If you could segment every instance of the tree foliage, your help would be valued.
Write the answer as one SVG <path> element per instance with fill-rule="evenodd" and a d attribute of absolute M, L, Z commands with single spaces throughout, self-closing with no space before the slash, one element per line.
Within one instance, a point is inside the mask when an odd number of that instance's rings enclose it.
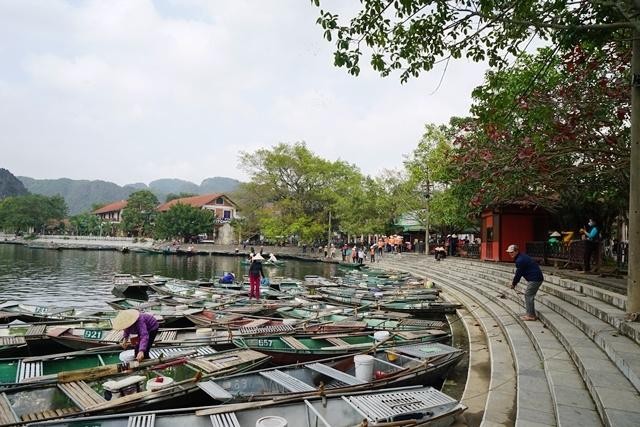
<path fill-rule="evenodd" d="M 41 231 L 45 226 L 49 220 L 62 220 L 65 216 L 67 212 L 67 207 L 64 200 L 61 196 L 54 196 L 50 197 L 31 194 L 22 196 L 8 197 L 0 201 L 0 227 L 13 232 L 26 231 L 32 228 L 37 232 Z"/>
<path fill-rule="evenodd" d="M 121 226 L 124 231 L 132 235 L 141 236 L 149 235 L 153 229 L 152 225 L 154 221 L 156 212 L 155 209 L 158 205 L 158 201 L 155 195 L 150 190 L 140 190 L 131 194 L 127 200 L 127 206 L 123 209 Z"/>
<path fill-rule="evenodd" d="M 611 206 L 618 214 L 628 208 L 630 134 L 630 99 L 627 80 L 629 73 L 628 56 L 613 45 L 608 45 L 601 49 L 590 51 L 577 47 L 559 59 L 549 61 L 551 51 L 545 50 L 535 56 L 525 56 L 511 68 L 487 73 L 485 84 L 474 91 L 473 117 L 458 126 L 455 138 L 456 153 L 453 158 L 458 183 L 475 190 L 470 202 L 475 208 L 495 204 L 522 200 L 551 209 L 591 205 L 598 211 Z M 537 80 L 536 86 L 523 96 L 523 90 L 540 67 L 548 68 Z"/>
<path fill-rule="evenodd" d="M 156 237 L 166 239 L 179 237 L 186 241 L 190 238 L 202 234 L 212 232 L 216 215 L 210 210 L 206 209 L 202 209 L 181 203 L 177 203 L 167 211 L 159 214 L 156 219 L 155 226 L 155 231 Z"/>
<path fill-rule="evenodd" d="M 533 36 L 552 41 L 563 47 L 573 46 L 588 39 L 598 45 L 617 36 L 628 37 L 637 9 L 632 1 L 617 2 L 558 0 L 505 1 L 485 0 L 369 0 L 362 3 L 362 7 L 351 19 L 342 20 L 340 16 L 329 11 L 321 10 L 317 22 L 324 30 L 324 38 L 330 42 L 335 42 L 334 65 L 347 68 L 349 74 L 358 75 L 360 71 L 360 59 L 366 48 L 370 49 L 370 66 L 384 77 L 397 70 L 403 82 L 433 68 L 438 63 L 453 58 L 466 57 L 475 61 L 488 61 L 491 66 L 504 66 L 509 55 L 518 56 Z M 316 6 L 320 6 L 320 0 L 311 0 Z"/>
<path fill-rule="evenodd" d="M 71 217 L 69 220 L 73 231 L 78 235 L 98 235 L 102 234 L 102 228 L 101 219 L 96 215 L 89 213 L 83 213 Z"/>
<path fill-rule="evenodd" d="M 348 212 L 341 208 L 346 205 L 340 201 L 346 198 L 351 200 L 351 206 L 359 206 L 354 197 L 364 178 L 358 168 L 339 160 L 334 162 L 323 159 L 311 152 L 304 143 L 279 144 L 269 149 L 261 149 L 251 153 L 241 153 L 240 164 L 251 176 L 251 182 L 243 187 L 239 192 L 238 199 L 250 203 L 241 207 L 249 223 L 254 223 L 267 238 L 276 240 L 297 234 L 304 241 L 322 240 L 328 231 L 329 212 L 332 211 L 332 229 L 337 230 L 341 228 L 341 220 L 351 232 L 356 232 L 352 225 Z M 361 216 L 360 226 L 358 232 L 366 232 L 366 218 Z"/>

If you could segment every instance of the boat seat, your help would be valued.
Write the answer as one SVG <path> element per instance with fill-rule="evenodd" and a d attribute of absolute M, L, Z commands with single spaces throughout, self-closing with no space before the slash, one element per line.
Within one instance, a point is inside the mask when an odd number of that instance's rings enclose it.
<path fill-rule="evenodd" d="M 290 336 L 284 336 L 280 339 L 292 348 L 300 350 L 308 350 L 308 347 L 304 344 L 294 337 Z"/>
<path fill-rule="evenodd" d="M 127 427 L 154 427 L 155 423 L 156 414 L 144 414 L 146 415 L 141 415 L 129 416 L 128 420 Z"/>
<path fill-rule="evenodd" d="M 87 410 L 93 406 L 106 402 L 106 400 L 94 390 L 84 381 L 75 381 L 77 382 L 61 383 L 57 385 L 63 393 L 69 397 L 77 406 L 83 410 Z"/>
<path fill-rule="evenodd" d="M 251 328 L 255 328 L 260 327 L 270 322 L 270 320 L 264 319 L 256 319 L 244 325 L 244 327 Z"/>
<path fill-rule="evenodd" d="M 263 371 L 259 374 L 284 387 L 286 389 L 291 392 L 300 392 L 315 391 L 315 388 L 294 377 L 276 369 L 271 371 Z"/>
<path fill-rule="evenodd" d="M 18 362 L 18 366 L 16 378 L 16 383 L 20 383 L 27 379 L 38 377 L 43 375 L 43 364 L 41 360 L 26 362 L 22 360 Z"/>
<path fill-rule="evenodd" d="M 210 380 L 211 381 L 198 382 L 197 386 L 211 397 L 216 400 L 220 401 L 224 401 L 234 398 L 231 394 L 214 381 Z"/>
<path fill-rule="evenodd" d="M 121 330 L 111 330 L 102 340 L 102 341 L 115 342 L 119 342 L 123 340 L 123 331 Z"/>
<path fill-rule="evenodd" d="M 5 393 L 0 393 L 0 424 L 2 425 L 15 423 L 20 421 L 13 410 L 7 397 Z"/>
<path fill-rule="evenodd" d="M 246 326 L 243 327 L 238 330 L 241 335 L 256 335 L 275 334 L 285 332 L 289 332 L 294 330 L 293 326 L 288 324 L 277 325 L 267 326 L 259 328 L 250 328 Z"/>
<path fill-rule="evenodd" d="M 335 345 L 338 346 L 349 346 L 350 344 L 340 338 L 327 338 L 326 340 L 330 343 Z"/>
<path fill-rule="evenodd" d="M 177 331 L 173 330 L 168 330 L 164 331 L 161 331 L 157 336 L 157 340 L 160 341 L 175 341 L 175 340 L 177 336 Z"/>
<path fill-rule="evenodd" d="M 32 325 L 30 326 L 25 334 L 25 336 L 39 336 L 44 335 L 47 325 L 45 324 L 39 324 L 37 325 Z"/>
<path fill-rule="evenodd" d="M 0 337 L 0 345 L 4 346 L 13 345 L 19 345 L 26 344 L 26 341 L 24 337 L 20 336 L 3 336 L 5 337 Z"/>
<path fill-rule="evenodd" d="M 321 363 L 313 363 L 306 365 L 306 367 L 348 385 L 356 385 L 365 384 L 366 382 L 359 379 L 351 375 Z"/>
<path fill-rule="evenodd" d="M 215 414 L 210 416 L 212 427 L 242 427 L 239 422 L 234 412 L 229 413 Z"/>
<path fill-rule="evenodd" d="M 75 408 L 63 408 L 61 409 L 49 410 L 32 413 L 26 414 L 21 416 L 21 420 L 26 422 L 30 421 L 43 420 L 47 419 L 60 418 L 71 415 L 79 411 Z"/>

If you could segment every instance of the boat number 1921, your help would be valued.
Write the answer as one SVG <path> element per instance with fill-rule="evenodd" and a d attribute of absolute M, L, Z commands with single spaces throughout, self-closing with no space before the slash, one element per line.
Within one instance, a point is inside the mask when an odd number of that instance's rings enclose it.
<path fill-rule="evenodd" d="M 84 333 L 84 338 L 96 340 L 101 339 L 103 331 L 99 330 L 85 330 Z"/>

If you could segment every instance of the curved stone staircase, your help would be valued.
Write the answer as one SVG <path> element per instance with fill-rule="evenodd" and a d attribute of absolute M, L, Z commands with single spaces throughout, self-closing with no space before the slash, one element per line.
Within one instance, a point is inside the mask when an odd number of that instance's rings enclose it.
<path fill-rule="evenodd" d="M 409 272 L 416 276 L 432 280 L 443 292 L 443 298 L 461 302 L 466 307 L 461 315 L 470 334 L 479 326 L 484 334 L 489 357 L 490 379 L 483 391 L 469 385 L 474 379 L 472 373 L 462 400 L 468 406 L 467 425 L 532 427 L 537 426 L 640 426 L 640 323 L 624 322 L 626 296 L 591 285 L 545 273 L 545 280 L 536 297 L 536 308 L 540 322 L 523 322 L 519 316 L 524 313 L 523 293 L 526 280 L 522 280 L 516 291 L 509 289 L 514 271 L 513 265 L 454 258 L 448 258 L 439 262 L 422 254 L 385 255 L 375 267 Z M 470 366 L 476 365 L 481 354 L 476 343 L 470 350 Z"/>

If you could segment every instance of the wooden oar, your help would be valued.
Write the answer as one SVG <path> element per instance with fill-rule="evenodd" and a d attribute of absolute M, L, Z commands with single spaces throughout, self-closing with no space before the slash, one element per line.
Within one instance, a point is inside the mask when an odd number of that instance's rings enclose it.
<path fill-rule="evenodd" d="M 183 364 L 187 361 L 186 357 L 197 353 L 195 351 L 191 351 L 171 357 L 154 359 L 136 364 L 132 363 L 124 364 L 115 364 L 91 368 L 86 368 L 77 370 L 61 372 L 57 374 L 57 380 L 62 383 L 77 381 L 89 381 L 117 374 L 126 371 L 136 371 L 148 368 L 153 368 L 157 365 L 161 366 L 165 365 L 169 362 L 179 360 L 183 360 Z"/>

